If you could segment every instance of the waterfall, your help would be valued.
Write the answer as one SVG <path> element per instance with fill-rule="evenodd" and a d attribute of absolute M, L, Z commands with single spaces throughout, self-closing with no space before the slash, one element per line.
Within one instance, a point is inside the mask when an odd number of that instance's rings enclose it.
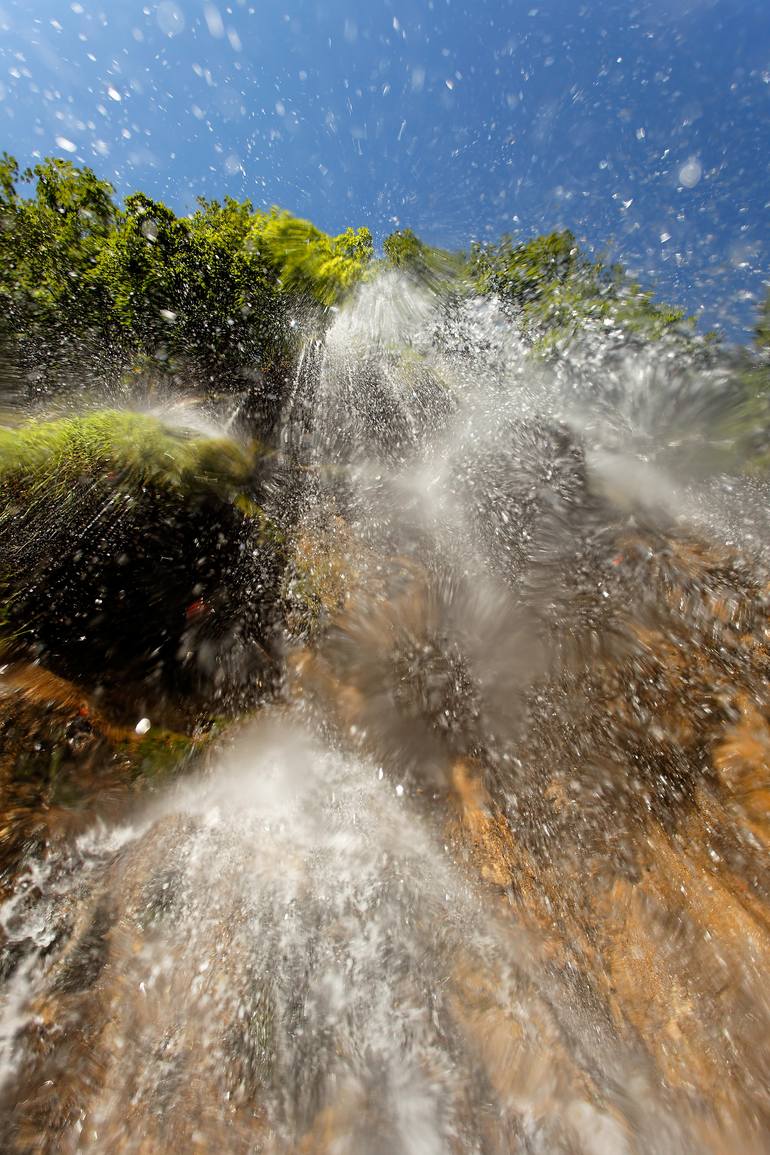
<path fill-rule="evenodd" d="M 765 828 L 725 802 L 704 766 L 707 747 L 727 776 L 743 763 L 707 735 L 720 709 L 738 727 L 760 661 L 746 640 L 761 620 L 766 576 L 756 499 L 726 488 L 720 500 L 700 479 L 708 434 L 733 404 L 720 371 L 677 344 L 636 348 L 602 331 L 586 331 L 566 356 L 535 354 L 499 301 L 466 297 L 455 285 L 425 288 L 391 271 L 362 285 L 320 331 L 308 332 L 284 399 L 279 450 L 303 479 L 298 527 L 323 539 L 345 591 L 314 646 L 291 648 L 284 696 L 224 743 L 209 763 L 114 824 L 95 825 L 41 862 L 30 855 L 0 913 L 6 978 L 0 1009 L 0 1137 L 8 1152 L 284 1152 L 332 1155 L 670 1155 L 767 1150 L 768 1029 Z M 748 560 L 737 569 L 724 558 L 725 523 Z M 678 451 L 687 435 L 697 444 L 697 460 Z"/>

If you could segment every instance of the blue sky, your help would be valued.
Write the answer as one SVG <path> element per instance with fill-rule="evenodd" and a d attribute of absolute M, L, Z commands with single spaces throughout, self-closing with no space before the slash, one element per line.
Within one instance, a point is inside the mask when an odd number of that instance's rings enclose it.
<path fill-rule="evenodd" d="M 48 154 L 90 164 L 123 195 L 137 187 L 187 212 L 198 195 L 248 197 L 257 205 L 279 204 L 336 233 L 349 224 L 370 226 L 378 242 L 394 228 L 409 226 L 430 242 L 459 248 L 474 240 L 568 226 L 587 244 L 618 259 L 665 297 L 701 314 L 703 327 L 718 325 L 733 339 L 746 340 L 770 275 L 770 0 L 391 0 L 229 0 L 138 0 L 0 0 L 0 144 L 25 164 Z"/>

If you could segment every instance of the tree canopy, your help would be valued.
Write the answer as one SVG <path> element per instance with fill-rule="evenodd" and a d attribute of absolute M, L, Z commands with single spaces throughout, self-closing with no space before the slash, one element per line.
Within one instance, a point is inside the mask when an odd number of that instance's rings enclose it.
<path fill-rule="evenodd" d="M 78 168 L 69 161 L 50 159 L 22 173 L 14 158 L 5 155 L 0 163 L 0 305 L 4 319 L 3 342 L 12 344 L 25 367 L 47 380 L 97 356 L 102 370 L 106 350 L 119 366 L 144 357 L 172 366 L 182 362 L 194 375 L 221 385 L 254 368 L 267 369 L 290 355 L 292 312 L 323 309 L 337 302 L 363 275 L 373 256 L 372 236 L 367 229 L 348 229 L 335 238 L 287 212 L 255 210 L 249 202 L 200 200 L 192 216 L 180 217 L 164 204 L 137 191 L 118 207 L 112 187 L 87 168 Z"/>

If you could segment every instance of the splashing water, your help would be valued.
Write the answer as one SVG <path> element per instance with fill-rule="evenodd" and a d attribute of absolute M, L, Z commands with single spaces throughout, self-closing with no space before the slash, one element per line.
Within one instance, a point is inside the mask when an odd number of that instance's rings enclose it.
<path fill-rule="evenodd" d="M 136 829 L 81 839 L 78 886 L 34 910 L 26 925 L 46 926 L 36 941 L 37 968 L 27 963 L 21 978 L 33 1015 L 24 1023 L 10 1000 L 5 1014 L 28 1043 L 5 1058 L 6 1092 L 20 1093 L 21 1131 L 45 1121 L 53 1150 L 169 1150 L 191 1145 L 207 1150 L 293 1150 L 328 1133 L 333 1151 L 432 1153 L 459 1149 L 557 1151 L 630 1151 L 620 1072 L 646 1083 L 641 1062 L 614 1046 L 603 1024 L 595 1023 L 580 1056 L 569 1055 L 561 1032 L 587 1028 L 565 1001 L 555 1015 L 554 999 L 565 999 L 526 935 L 483 907 L 482 894 L 453 866 L 447 847 L 437 844 L 415 801 L 385 778 L 374 763 L 332 752 L 281 719 L 245 737 L 216 775 L 184 788 Z M 70 1081 L 76 1065 L 77 1119 L 67 1119 L 60 1099 L 62 1082 Z M 46 954 L 66 918 L 73 919 L 67 947 L 50 962 Z M 488 1068 L 499 1046 L 508 1052 L 505 1072 Z M 58 1033 L 74 1019 L 78 1031 L 65 1042 Z M 46 1015 L 51 1002 L 58 1010 L 55 1024 Z M 487 1032 L 498 1036 L 489 1055 Z"/>

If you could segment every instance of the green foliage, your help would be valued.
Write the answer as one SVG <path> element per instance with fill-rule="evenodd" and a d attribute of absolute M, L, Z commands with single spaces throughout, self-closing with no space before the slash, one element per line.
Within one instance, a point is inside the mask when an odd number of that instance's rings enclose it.
<path fill-rule="evenodd" d="M 255 367 L 279 379 L 285 375 L 295 349 L 290 321 L 315 310 L 319 319 L 375 267 L 370 230 L 349 228 L 335 237 L 284 211 L 256 211 L 249 202 L 200 200 L 196 212 L 185 218 L 140 192 L 127 197 L 122 210 L 115 204 L 112 186 L 66 160 L 50 159 L 21 174 L 14 158 L 3 156 L 0 166 L 0 360 L 6 380 L 14 378 L 16 363 L 54 384 L 93 362 L 101 377 L 108 359 L 116 366 L 151 362 L 185 374 L 187 379 L 226 388 L 252 378 Z M 521 243 L 505 237 L 499 245 L 474 246 L 470 254 L 452 253 L 426 244 L 407 227 L 384 240 L 384 262 L 442 291 L 494 293 L 516 308 L 520 322 L 542 350 L 569 339 L 585 325 L 619 326 L 655 339 L 683 322 L 682 313 L 656 304 L 617 269 L 608 269 L 581 254 L 570 232 L 556 232 Z"/>
<path fill-rule="evenodd" d="M 14 159 L 4 154 L 0 167 L 0 292 L 10 303 L 26 292 L 42 313 L 54 309 L 70 312 L 76 303 L 82 306 L 84 293 L 92 295 L 95 288 L 90 276 L 102 244 L 116 224 L 117 210 L 112 200 L 112 187 L 87 168 L 78 169 L 69 161 L 51 158 L 20 175 Z M 21 197 L 15 183 L 20 179 L 22 184 L 35 183 L 35 196 Z M 91 306 L 99 304 L 92 296 Z"/>
<path fill-rule="evenodd" d="M 742 389 L 742 400 L 725 432 L 733 441 L 741 463 L 750 473 L 766 476 L 770 471 L 770 292 L 760 310 L 753 349 L 746 353 L 739 377 Z"/>
<path fill-rule="evenodd" d="M 356 284 L 384 266 L 398 269 L 448 299 L 470 293 L 496 294 L 539 354 L 565 353 L 585 329 L 649 341 L 689 339 L 694 325 L 681 311 L 656 301 L 617 266 L 609 266 L 582 253 L 570 231 L 559 231 L 522 241 L 506 237 L 497 244 L 473 245 L 469 253 L 449 252 L 425 243 L 408 227 L 385 238 L 383 261 L 374 261 L 371 233 L 365 228 L 330 235 L 282 210 L 256 210 L 249 201 L 200 199 L 193 215 L 180 218 L 167 205 L 136 192 L 119 208 L 112 187 L 89 169 L 52 157 L 22 173 L 13 157 L 2 155 L 0 171 L 0 404 L 14 405 L 30 389 L 55 389 L 71 381 L 118 379 L 128 369 L 155 377 L 169 373 L 193 386 L 250 393 L 250 414 L 269 431 L 276 418 L 297 347 L 296 328 L 325 323 L 329 307 L 340 303 Z M 770 404 L 770 296 L 758 318 L 755 351 L 741 371 L 745 401 L 741 427 L 767 427 Z M 154 437 L 134 430 L 125 441 L 150 447 Z M 758 461 L 760 434 L 752 433 L 750 458 Z M 109 418 L 114 439 L 125 417 Z M 47 436 L 38 430 L 36 452 Z"/>
<path fill-rule="evenodd" d="M 453 252 L 429 245 L 416 236 L 411 229 L 407 228 L 393 233 L 386 237 L 383 243 L 384 259 L 386 265 L 400 270 L 417 280 L 427 282 L 436 290 L 451 288 L 456 289 L 465 277 L 467 266 L 467 258 L 463 253 Z"/>
<path fill-rule="evenodd" d="M 473 244 L 469 254 L 453 253 L 427 245 L 408 228 L 389 235 L 383 245 L 386 265 L 399 269 L 444 291 L 495 295 L 514 310 L 520 327 L 541 353 L 570 340 L 585 326 L 615 327 L 657 341 L 669 330 L 687 325 L 683 312 L 655 302 L 651 293 L 643 291 L 627 277 L 619 265 L 608 267 L 582 254 L 572 233 L 566 230 L 538 236 L 522 243 L 505 236 L 498 244 Z"/>
<path fill-rule="evenodd" d="M 403 269 L 421 271 L 427 266 L 428 248 L 414 233 L 410 228 L 392 233 L 386 237 L 383 243 L 383 248 L 386 260 L 393 267 Z"/>
<path fill-rule="evenodd" d="M 11 334 L 23 358 L 45 364 L 66 352 L 76 338 L 98 332 L 100 339 L 108 322 L 109 303 L 93 273 L 102 247 L 115 226 L 118 214 L 112 198 L 113 188 L 87 168 L 78 169 L 69 161 L 51 158 L 20 175 L 16 161 L 4 154 L 0 166 L 0 309 L 5 320 L 6 347 Z M 34 194 L 21 196 L 16 185 L 34 185 Z"/>
<path fill-rule="evenodd" d="M 228 387 L 255 370 L 280 373 L 290 358 L 292 345 L 289 315 L 308 305 L 327 306 L 338 301 L 365 272 L 374 251 L 368 229 L 348 230 L 334 238 L 283 211 L 255 211 L 249 202 L 200 200 L 197 211 L 187 219 L 140 192 L 127 197 L 122 211 L 114 202 L 112 188 L 87 168 L 78 169 L 69 161 L 50 159 L 21 175 L 16 161 L 4 154 L 0 166 L 0 363 L 21 364 L 54 385 L 92 362 L 103 377 L 105 357 L 122 366 L 150 357 L 158 364 L 187 373 L 188 379 Z"/>
<path fill-rule="evenodd" d="M 526 243 L 515 244 L 507 237 L 497 246 L 475 246 L 472 252 L 472 273 L 476 290 L 482 293 L 492 292 L 521 304 L 542 299 L 553 286 L 564 283 L 575 273 L 578 261 L 578 251 L 574 237 L 568 230 L 537 237 Z"/>
<path fill-rule="evenodd" d="M 617 265 L 607 267 L 581 253 L 571 232 L 564 230 L 517 243 L 505 237 L 499 245 L 475 246 L 471 254 L 471 279 L 474 290 L 483 294 L 493 293 L 516 308 L 523 329 L 543 351 L 570 340 L 586 326 L 621 329 L 627 334 L 637 334 L 651 340 L 659 340 L 669 329 L 692 325 L 680 310 L 654 302 L 652 294 L 641 290 Z"/>
<path fill-rule="evenodd" d="M 254 216 L 248 202 L 241 204 L 228 198 L 224 204 L 202 201 L 192 218 L 179 218 L 163 204 L 138 193 L 127 198 L 123 214 L 100 252 L 95 276 L 111 304 L 111 317 L 127 342 L 163 361 L 186 360 L 202 377 L 216 380 L 235 374 L 252 363 L 265 365 L 281 354 L 283 319 L 277 284 L 265 264 L 245 258 L 244 248 Z"/>
<path fill-rule="evenodd" d="M 275 211 L 254 219 L 249 236 L 253 252 L 273 269 L 281 289 L 304 299 L 309 299 L 326 306 L 335 304 L 364 274 L 372 256 L 373 248 L 370 231 L 365 228 L 355 231 L 350 228 L 336 238 L 323 233 L 309 222 L 296 218 L 285 212 Z"/>

